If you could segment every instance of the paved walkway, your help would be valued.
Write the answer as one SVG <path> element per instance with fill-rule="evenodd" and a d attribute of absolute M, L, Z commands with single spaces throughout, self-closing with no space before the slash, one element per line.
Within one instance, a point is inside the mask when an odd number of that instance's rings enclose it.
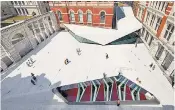
<path fill-rule="evenodd" d="M 58 86 L 80 82 L 99 78 L 103 77 L 104 70 L 107 74 L 107 76 L 112 76 L 117 75 L 119 70 L 122 71 L 124 76 L 136 83 L 137 76 L 143 82 L 139 85 L 147 90 L 152 93 L 159 99 L 162 105 L 174 105 L 174 92 L 171 86 L 167 80 L 163 75 L 160 69 L 156 66 L 155 70 L 153 72 L 149 67 L 151 62 L 155 63 L 149 54 L 144 44 L 138 44 L 137 48 L 132 44 L 124 45 L 108 46 L 104 46 L 89 44 L 82 44 L 77 41 L 67 32 L 60 32 L 54 37 L 44 42 L 35 50 L 29 54 L 36 61 L 32 67 L 28 67 L 26 64 L 27 58 L 20 62 L 20 65 L 5 78 L 1 83 L 2 87 L 1 92 L 2 97 L 2 101 L 5 105 L 5 100 L 6 100 L 16 96 L 14 99 L 14 102 L 18 96 L 18 95 L 23 94 L 24 96 L 21 100 L 22 102 L 24 97 L 28 97 L 24 94 L 32 94 L 33 98 L 31 98 L 24 103 L 34 102 L 37 97 L 37 103 L 44 103 L 45 101 L 41 98 L 39 93 L 36 92 L 46 91 Z M 32 85 L 30 82 L 31 78 L 30 73 L 33 72 L 37 76 L 38 82 L 36 86 Z M 48 96 L 50 101 L 56 100 L 56 102 L 60 102 L 64 101 L 59 97 L 56 97 L 55 95 Z M 79 47 L 82 51 L 81 56 L 77 55 L 76 50 Z M 67 57 L 71 62 L 70 64 L 66 65 L 65 66 L 64 61 Z M 108 53 L 110 59 L 106 60 L 105 58 L 105 53 Z M 45 95 L 46 100 L 47 99 L 47 95 Z"/>

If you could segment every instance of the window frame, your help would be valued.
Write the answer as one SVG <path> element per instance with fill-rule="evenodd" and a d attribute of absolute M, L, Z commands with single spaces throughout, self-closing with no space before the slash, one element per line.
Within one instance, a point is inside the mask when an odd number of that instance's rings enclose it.
<path fill-rule="evenodd" d="M 89 9 L 87 12 L 87 23 L 92 23 L 92 13 Z M 89 21 L 89 15 L 91 19 Z"/>
<path fill-rule="evenodd" d="M 151 20 L 150 23 L 151 28 L 152 27 L 154 23 L 156 16 L 157 15 L 152 14 Z"/>
<path fill-rule="evenodd" d="M 149 37 L 149 33 L 150 32 L 146 31 L 146 35 L 144 39 L 145 39 L 146 43 L 147 42 Z"/>
<path fill-rule="evenodd" d="M 155 57 L 158 61 L 159 60 L 165 48 L 159 43 L 158 44 L 158 48 L 156 52 Z"/>
<path fill-rule="evenodd" d="M 173 24 L 169 22 L 167 22 L 166 25 L 166 29 L 163 36 L 167 41 L 169 41 L 173 34 L 174 30 L 174 24 Z M 170 28 L 168 30 L 168 28 L 170 24 Z M 166 35 L 166 33 L 167 33 L 167 34 Z"/>
<path fill-rule="evenodd" d="M 57 14 L 59 21 L 63 21 L 61 10 L 60 12 L 58 9 Z"/>
<path fill-rule="evenodd" d="M 70 10 L 69 15 L 70 22 L 75 22 L 75 14 L 73 10 Z"/>
<path fill-rule="evenodd" d="M 156 17 L 157 19 L 156 24 L 154 29 L 157 31 L 162 21 L 162 18 L 158 16 Z"/>
<path fill-rule="evenodd" d="M 84 16 L 83 15 L 83 11 L 82 10 L 78 10 L 78 19 L 79 23 L 83 23 L 84 22 L 83 18 Z"/>
<path fill-rule="evenodd" d="M 151 12 L 147 11 L 147 17 L 145 23 L 146 24 L 148 25 L 150 20 L 151 14 Z M 149 16 L 148 17 L 148 15 L 149 15 Z"/>
<path fill-rule="evenodd" d="M 100 24 L 105 24 L 106 14 L 106 12 L 105 11 L 101 11 L 100 14 Z M 104 13 L 104 15 L 101 14 Z M 102 18 L 103 16 L 103 20 Z"/>
<path fill-rule="evenodd" d="M 149 46 L 151 46 L 152 42 L 154 39 L 154 38 L 151 34 L 150 37 L 150 41 L 148 43 Z"/>
<path fill-rule="evenodd" d="M 168 51 L 166 55 L 166 56 L 163 61 L 161 65 L 165 70 L 167 70 L 173 61 L 174 59 L 173 55 L 171 55 Z M 169 63 L 167 67 L 166 64 L 168 63 Z"/>

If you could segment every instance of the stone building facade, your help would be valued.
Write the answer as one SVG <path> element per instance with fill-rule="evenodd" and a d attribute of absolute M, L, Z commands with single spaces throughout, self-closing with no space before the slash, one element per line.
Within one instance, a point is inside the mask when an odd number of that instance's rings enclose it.
<path fill-rule="evenodd" d="M 11 7 L 12 5 L 15 9 L 17 14 L 20 15 L 24 15 L 31 16 L 35 14 L 36 15 L 40 15 L 46 13 L 50 11 L 50 8 L 48 2 L 44 1 L 11 1 Z"/>
<path fill-rule="evenodd" d="M 145 2 L 136 2 L 134 3 L 133 10 L 137 19 L 143 24 L 143 27 L 140 33 L 141 38 L 147 47 L 153 57 L 159 66 L 165 74 L 166 75 L 172 77 L 174 77 L 175 73 L 174 68 L 174 51 L 175 41 L 174 22 L 175 14 L 174 9 L 173 9 L 175 5 L 174 2 L 162 1 L 147 1 Z"/>
<path fill-rule="evenodd" d="M 13 16 L 16 16 L 17 14 L 14 7 L 12 5 L 11 7 L 11 2 L 9 1 L 2 1 L 0 2 L 1 4 L 1 17 L 0 15 L 1 20 L 3 20 Z"/>
<path fill-rule="evenodd" d="M 46 39 L 50 37 L 54 32 L 58 31 L 59 27 L 54 13 L 53 12 L 49 12 L 42 15 L 36 16 L 30 19 L 28 19 L 24 21 L 18 22 L 14 24 L 1 28 L 1 46 L 0 44 L 1 50 L 1 71 L 3 71 L 7 69 L 8 67 L 14 63 L 18 62 L 19 60 L 32 50 L 36 48 L 37 46 L 38 45 Z"/>

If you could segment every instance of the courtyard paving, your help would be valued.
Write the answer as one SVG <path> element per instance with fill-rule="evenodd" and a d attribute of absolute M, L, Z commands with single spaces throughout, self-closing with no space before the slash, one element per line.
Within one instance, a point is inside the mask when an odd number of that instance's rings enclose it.
<path fill-rule="evenodd" d="M 156 66 L 154 71 L 148 66 L 152 63 L 156 64 L 152 58 L 143 43 L 137 45 L 137 47 L 133 44 L 117 45 L 109 46 L 105 46 L 90 44 L 86 44 L 80 43 L 76 40 L 67 32 L 60 32 L 52 38 L 48 39 L 39 45 L 38 49 L 33 50 L 29 55 L 36 61 L 31 68 L 26 65 L 27 58 L 23 60 L 19 66 L 14 70 L 10 70 L 10 74 L 4 79 L 1 82 L 1 95 L 2 103 L 21 103 L 25 105 L 27 103 L 44 104 L 49 103 L 51 104 L 59 102 L 63 102 L 63 99 L 52 93 L 51 90 L 52 88 L 69 84 L 81 82 L 89 80 L 98 79 L 103 77 L 104 72 L 109 76 L 116 76 L 120 70 L 123 75 L 134 82 L 138 84 L 136 80 L 137 76 L 142 81 L 139 85 L 153 94 L 160 101 L 161 105 L 174 105 L 174 91 L 167 79 L 164 76 L 161 70 Z M 37 77 L 38 81 L 36 86 L 32 85 L 30 81 L 31 79 L 31 73 L 34 73 Z M 80 56 L 77 55 L 76 48 L 80 48 L 82 51 Z M 67 65 L 64 64 L 64 61 L 67 57 L 71 62 Z M 105 60 L 105 55 L 107 52 L 109 56 L 109 59 Z"/>

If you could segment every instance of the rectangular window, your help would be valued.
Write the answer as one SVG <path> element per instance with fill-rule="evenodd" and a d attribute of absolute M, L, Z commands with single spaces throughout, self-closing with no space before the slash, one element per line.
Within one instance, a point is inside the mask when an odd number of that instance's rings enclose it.
<path fill-rule="evenodd" d="M 155 15 L 152 15 L 151 21 L 150 24 L 151 28 L 153 26 L 155 19 Z"/>
<path fill-rule="evenodd" d="M 163 52 L 164 48 L 159 42 L 158 46 L 159 44 L 158 49 L 155 56 L 155 57 L 158 61 Z"/>
<path fill-rule="evenodd" d="M 144 37 L 145 29 L 146 28 L 143 28 L 142 33 L 142 37 Z"/>
<path fill-rule="evenodd" d="M 161 11 L 165 12 L 168 5 L 168 3 L 167 2 L 163 2 L 163 4 L 161 10 Z"/>
<path fill-rule="evenodd" d="M 140 18 L 141 8 L 139 8 L 138 17 L 139 18 Z"/>
<path fill-rule="evenodd" d="M 160 7 L 162 3 L 163 2 L 159 1 L 158 8 L 156 9 L 160 10 Z"/>
<path fill-rule="evenodd" d="M 159 1 L 156 1 L 155 8 L 157 8 L 158 2 Z"/>
<path fill-rule="evenodd" d="M 146 43 L 147 41 L 149 36 L 149 32 L 147 31 L 145 38 Z"/>
<path fill-rule="evenodd" d="M 174 57 L 169 53 L 168 52 L 162 64 L 161 65 L 166 71 L 174 59 Z"/>
<path fill-rule="evenodd" d="M 149 41 L 148 45 L 151 46 L 152 42 L 154 39 L 152 35 L 150 35 L 151 39 L 150 37 L 150 43 Z"/>
<path fill-rule="evenodd" d="M 157 17 L 157 22 L 155 28 L 156 32 L 157 31 L 159 27 L 161 22 L 161 18 L 159 17 Z"/>
<path fill-rule="evenodd" d="M 141 9 L 141 12 L 139 17 L 141 18 L 139 19 L 142 19 L 143 13 L 143 9 Z"/>
<path fill-rule="evenodd" d="M 150 12 L 148 12 L 147 15 L 146 22 L 144 23 L 148 24 L 149 22 L 150 16 Z"/>
<path fill-rule="evenodd" d="M 168 42 L 170 38 L 171 38 L 172 34 L 174 31 L 174 25 L 169 23 L 167 23 L 167 27 L 164 35 L 164 38 L 167 39 Z"/>

